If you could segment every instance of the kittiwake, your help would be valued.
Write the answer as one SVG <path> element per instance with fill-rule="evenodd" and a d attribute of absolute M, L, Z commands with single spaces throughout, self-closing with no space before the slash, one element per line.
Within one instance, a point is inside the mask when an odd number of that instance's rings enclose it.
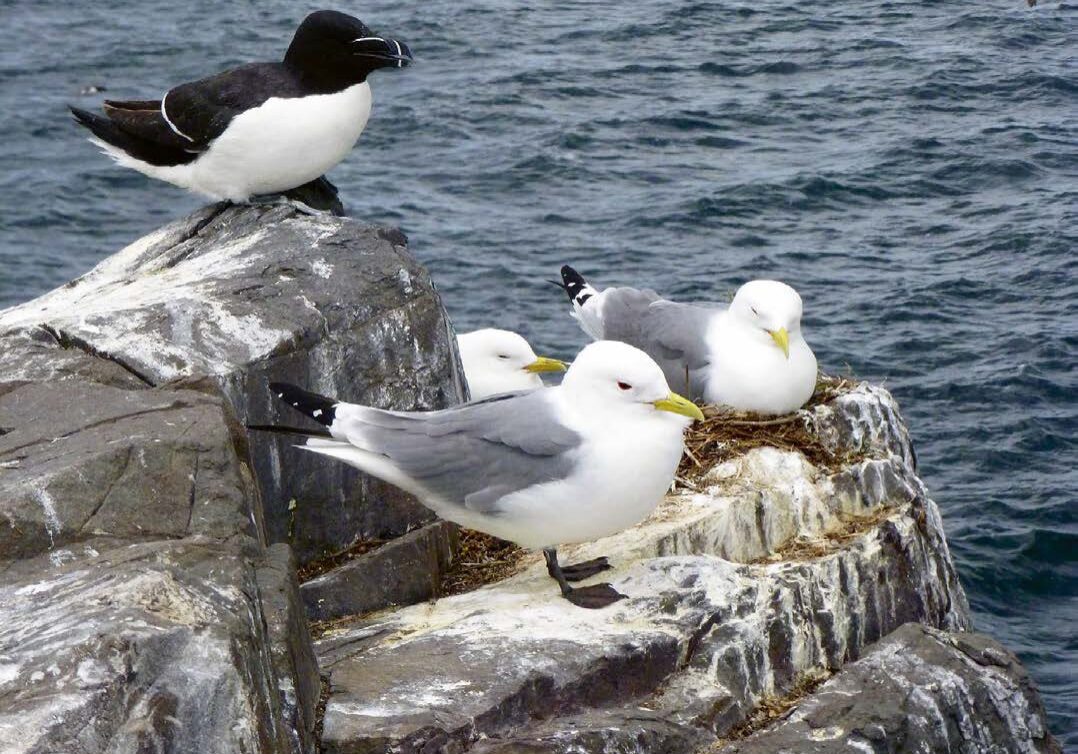
<path fill-rule="evenodd" d="M 566 363 L 556 359 L 537 356 L 525 338 L 514 332 L 499 329 L 487 328 L 457 335 L 458 349 L 472 400 L 502 393 L 539 388 L 543 386 L 539 373 L 565 371 Z"/>
<path fill-rule="evenodd" d="M 591 338 L 623 341 L 644 350 L 660 365 L 670 385 L 694 399 L 771 416 L 798 410 L 813 394 L 817 379 L 817 361 L 801 332 L 802 300 L 791 286 L 772 280 L 753 280 L 740 287 L 729 307 L 678 303 L 660 298 L 654 291 L 625 287 L 597 290 L 567 264 L 561 268 L 562 284 L 572 304 L 571 314 Z"/>
<path fill-rule="evenodd" d="M 283 383 L 269 384 L 276 397 L 323 425 L 324 429 L 306 430 L 276 425 L 251 428 L 309 436 L 302 448 L 339 459 L 412 494 L 443 519 L 531 548 L 543 548 L 549 574 L 558 582 L 563 596 L 581 607 L 600 608 L 624 597 L 608 583 L 572 588 L 568 582 L 586 579 L 610 567 L 604 557 L 565 568 L 558 564 L 556 546 L 598 539 L 639 523 L 655 508 L 669 487 L 683 450 L 683 432 L 693 419 L 703 419 L 700 408 L 670 390 L 659 366 L 642 351 L 623 343 L 602 341 L 585 346 L 567 371 L 561 384 L 547 389 L 505 394 L 439 411 L 423 412 L 390 411 L 338 401 Z"/>

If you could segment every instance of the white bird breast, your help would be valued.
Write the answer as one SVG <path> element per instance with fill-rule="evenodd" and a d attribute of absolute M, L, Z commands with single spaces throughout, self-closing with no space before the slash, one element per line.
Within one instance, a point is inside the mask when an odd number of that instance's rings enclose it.
<path fill-rule="evenodd" d="M 245 199 L 251 195 L 284 191 L 318 178 L 344 158 L 353 147 L 364 129 L 369 117 L 372 100 L 370 86 L 364 82 L 337 93 L 296 98 L 271 98 L 262 105 L 236 116 L 222 135 L 215 140 L 206 154 L 194 163 L 193 188 L 222 198 Z"/>
<path fill-rule="evenodd" d="M 461 523 L 532 548 L 592 541 L 619 532 L 640 522 L 655 509 L 668 489 L 683 451 L 683 423 L 671 415 L 656 411 L 654 416 L 621 420 L 606 417 L 598 426 L 578 427 L 588 438 L 578 457 L 575 470 L 569 478 L 525 489 L 499 501 L 500 515 Z"/>
<path fill-rule="evenodd" d="M 133 158 L 122 151 L 95 138 L 91 139 L 118 163 L 147 175 L 199 193 L 217 200 L 245 201 L 253 195 L 282 192 L 315 180 L 341 161 L 355 145 L 369 118 L 372 100 L 369 84 L 364 82 L 337 93 L 293 98 L 270 98 L 260 106 L 246 111 L 235 117 L 207 151 L 189 164 L 174 166 L 155 166 Z"/>

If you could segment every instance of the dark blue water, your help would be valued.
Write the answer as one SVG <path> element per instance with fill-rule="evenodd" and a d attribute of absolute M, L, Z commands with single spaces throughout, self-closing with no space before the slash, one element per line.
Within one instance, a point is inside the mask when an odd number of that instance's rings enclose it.
<path fill-rule="evenodd" d="M 355 152 L 332 173 L 355 217 L 402 226 L 418 256 L 430 266 L 458 328 L 503 325 L 522 331 L 539 349 L 568 358 L 585 342 L 558 291 L 542 282 L 569 261 L 600 283 L 649 285 L 674 298 L 722 299 L 752 276 L 778 277 L 798 287 L 806 303 L 806 332 L 825 369 L 884 382 L 898 397 L 915 436 L 924 477 L 941 506 L 978 627 L 1019 652 L 1044 694 L 1056 735 L 1078 748 L 1078 374 L 1078 279 L 1075 259 L 1078 213 L 1078 7 L 1051 1 L 1031 10 L 1023 0 L 968 3 L 564 2 L 535 7 L 499 2 L 364 2 L 360 15 L 378 30 L 409 42 L 418 59 L 415 68 L 376 75 L 374 115 Z M 0 9 L 0 305 L 13 304 L 63 283 L 126 243 L 197 206 L 198 199 L 113 166 L 86 143 L 64 113 L 65 102 L 94 107 L 102 95 L 79 96 L 83 86 L 104 84 L 115 98 L 157 96 L 169 85 L 280 52 L 306 8 L 292 3 L 77 3 L 8 1 Z"/>

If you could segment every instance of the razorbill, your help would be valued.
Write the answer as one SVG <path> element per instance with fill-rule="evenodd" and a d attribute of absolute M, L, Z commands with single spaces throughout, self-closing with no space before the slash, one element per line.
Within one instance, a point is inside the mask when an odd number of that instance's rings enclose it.
<path fill-rule="evenodd" d="M 303 449 L 330 456 L 410 492 L 440 517 L 527 547 L 544 550 L 548 571 L 567 600 L 586 608 L 601 608 L 624 597 L 607 583 L 575 588 L 568 583 L 594 576 L 610 567 L 605 557 L 572 566 L 560 566 L 555 547 L 604 537 L 641 522 L 658 504 L 669 487 L 683 451 L 683 433 L 692 420 L 704 418 L 698 407 L 670 390 L 660 368 L 644 352 L 623 343 L 604 341 L 587 345 L 569 367 L 560 386 L 500 395 L 440 411 L 420 412 L 390 411 L 338 401 L 283 383 L 269 384 L 276 397 L 323 425 L 315 430 L 261 424 L 249 428 L 308 436 Z"/>
<path fill-rule="evenodd" d="M 104 101 L 105 117 L 71 106 L 75 119 L 93 133 L 91 140 L 119 164 L 216 200 L 247 201 L 253 196 L 282 193 L 315 181 L 348 154 L 366 125 L 371 107 L 371 91 L 366 77 L 376 69 L 387 67 L 402 68 L 413 59 L 406 44 L 377 35 L 358 19 L 344 13 L 326 10 L 311 13 L 299 26 L 281 62 L 251 63 L 169 89 L 159 100 Z"/>
<path fill-rule="evenodd" d="M 537 356 L 525 338 L 515 332 L 499 329 L 487 328 L 457 335 L 458 349 L 471 397 L 475 400 L 502 393 L 540 388 L 544 385 L 539 373 L 565 371 L 567 365 L 560 360 Z"/>
<path fill-rule="evenodd" d="M 739 287 L 728 309 L 715 305 L 693 305 L 664 300 L 653 291 L 625 287 L 597 290 L 569 265 L 561 267 L 562 283 L 573 307 L 570 313 L 593 339 L 612 339 L 630 343 L 651 355 L 662 368 L 672 388 L 698 400 L 773 416 L 797 410 L 812 396 L 817 380 L 817 361 L 801 332 L 802 299 L 791 286 L 772 280 L 753 280 Z"/>

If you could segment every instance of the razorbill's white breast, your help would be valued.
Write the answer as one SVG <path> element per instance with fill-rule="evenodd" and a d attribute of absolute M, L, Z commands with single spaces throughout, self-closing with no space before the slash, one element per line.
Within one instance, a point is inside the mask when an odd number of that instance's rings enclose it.
<path fill-rule="evenodd" d="M 366 77 L 380 67 L 404 67 L 413 59 L 406 44 L 378 36 L 359 20 L 341 12 L 323 10 L 310 14 L 298 28 L 282 62 L 248 64 L 167 90 L 160 100 L 104 102 L 104 116 L 71 107 L 76 120 L 94 134 L 92 140 L 121 165 L 217 200 L 245 201 L 256 195 L 286 192 L 316 180 L 348 154 L 365 127 L 371 108 L 371 91 Z"/>

